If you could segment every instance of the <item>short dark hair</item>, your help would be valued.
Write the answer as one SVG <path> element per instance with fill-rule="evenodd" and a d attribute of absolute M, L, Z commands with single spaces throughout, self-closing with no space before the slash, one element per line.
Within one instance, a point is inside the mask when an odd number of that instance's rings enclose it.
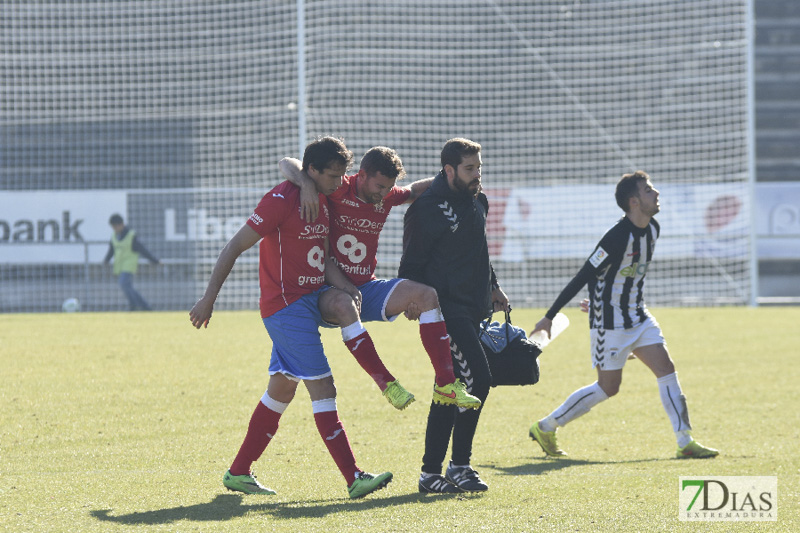
<path fill-rule="evenodd" d="M 364 155 L 360 163 L 360 169 L 365 171 L 368 176 L 379 172 L 388 178 L 393 179 L 402 179 L 405 174 L 405 171 L 401 159 L 395 150 L 384 146 L 376 146 L 367 151 Z"/>
<path fill-rule="evenodd" d="M 114 225 L 119 225 L 124 223 L 122 216 L 118 214 L 114 214 L 110 217 L 109 222 L 109 224 L 113 226 Z"/>
<path fill-rule="evenodd" d="M 641 170 L 637 171 L 623 175 L 617 184 L 615 192 L 615 198 L 618 205 L 626 214 L 630 210 L 629 200 L 633 197 L 638 197 L 638 183 L 649 179 L 649 175 L 645 172 Z"/>
<path fill-rule="evenodd" d="M 323 136 L 316 139 L 308 144 L 304 152 L 302 168 L 307 171 L 311 165 L 318 171 L 322 172 L 327 168 L 335 166 L 342 166 L 346 170 L 352 166 L 353 160 L 353 154 L 345 145 L 343 139 L 330 136 Z"/>
<path fill-rule="evenodd" d="M 480 153 L 481 149 L 481 145 L 476 142 L 463 138 L 453 138 L 446 142 L 441 152 L 441 158 L 442 170 L 447 165 L 451 165 L 455 170 L 462 161 L 464 157 Z"/>

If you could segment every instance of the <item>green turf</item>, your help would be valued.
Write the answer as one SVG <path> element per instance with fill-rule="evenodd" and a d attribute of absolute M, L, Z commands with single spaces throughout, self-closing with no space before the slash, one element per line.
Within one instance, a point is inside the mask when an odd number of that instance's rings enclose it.
<path fill-rule="evenodd" d="M 416 489 L 433 371 L 418 338 L 416 325 L 401 318 L 394 324 L 373 325 L 370 330 L 389 368 L 419 400 L 402 413 L 392 409 L 342 345 L 338 331 L 323 332 L 339 392 L 338 407 L 360 465 L 370 472 L 393 471 L 396 479 L 385 490 L 353 502 L 315 428 L 307 393 L 302 388 L 282 419 L 280 431 L 254 469 L 260 480 L 279 493 L 269 498 L 224 492 L 220 479 L 239 447 L 250 415 L 266 385 L 269 339 L 256 312 L 218 312 L 208 330 L 194 331 L 186 313 L 0 315 L 0 531 L 423 531 L 460 529 L 470 531 L 800 531 L 800 368 L 798 364 L 800 308 L 654 309 L 663 328 L 690 407 L 697 439 L 721 450 L 720 458 L 702 461 L 677 461 L 672 431 L 661 406 L 654 378 L 638 361 L 628 362 L 620 394 L 560 431 L 560 444 L 571 454 L 567 460 L 547 460 L 527 435 L 530 423 L 559 405 L 570 392 L 595 380 L 588 361 L 588 333 L 584 316 L 573 308 L 567 312 L 573 324 L 542 356 L 542 382 L 534 387 L 493 388 L 481 419 L 472 462 L 491 489 L 484 495 L 419 495 Z M 777 475 L 779 491 L 777 524 L 685 523 L 678 521 L 678 480 L 680 476 Z M 533 326 L 543 310 L 514 310 L 515 324 Z"/>

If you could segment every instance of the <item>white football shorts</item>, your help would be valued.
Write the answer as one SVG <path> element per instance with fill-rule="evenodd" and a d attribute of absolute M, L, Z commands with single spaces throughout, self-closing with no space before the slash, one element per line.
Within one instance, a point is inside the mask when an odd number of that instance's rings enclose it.
<path fill-rule="evenodd" d="M 651 315 L 644 322 L 632 328 L 611 330 L 601 329 L 590 329 L 592 364 L 593 368 L 599 366 L 601 370 L 618 370 L 624 367 L 628 358 L 634 350 L 640 347 L 666 343 L 659 325 Z"/>

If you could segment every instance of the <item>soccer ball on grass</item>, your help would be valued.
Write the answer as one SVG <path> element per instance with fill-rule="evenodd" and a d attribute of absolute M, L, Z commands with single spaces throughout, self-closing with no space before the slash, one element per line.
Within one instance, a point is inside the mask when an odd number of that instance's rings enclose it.
<path fill-rule="evenodd" d="M 67 298 L 62 304 L 62 308 L 63 312 L 71 313 L 74 312 L 79 312 L 81 308 L 81 304 L 77 298 Z"/>

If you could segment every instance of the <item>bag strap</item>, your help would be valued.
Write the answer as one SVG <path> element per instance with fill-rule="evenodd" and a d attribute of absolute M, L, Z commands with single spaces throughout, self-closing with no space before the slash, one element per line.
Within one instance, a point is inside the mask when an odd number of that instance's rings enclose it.
<path fill-rule="evenodd" d="M 483 321 L 482 328 L 485 333 L 488 329 L 488 326 L 491 321 L 491 316 L 489 318 Z M 505 320 L 507 324 L 511 325 L 512 323 L 511 319 L 510 310 L 506 310 L 505 313 Z M 509 328 L 505 328 L 506 342 L 507 346 L 510 341 L 509 336 Z"/>

